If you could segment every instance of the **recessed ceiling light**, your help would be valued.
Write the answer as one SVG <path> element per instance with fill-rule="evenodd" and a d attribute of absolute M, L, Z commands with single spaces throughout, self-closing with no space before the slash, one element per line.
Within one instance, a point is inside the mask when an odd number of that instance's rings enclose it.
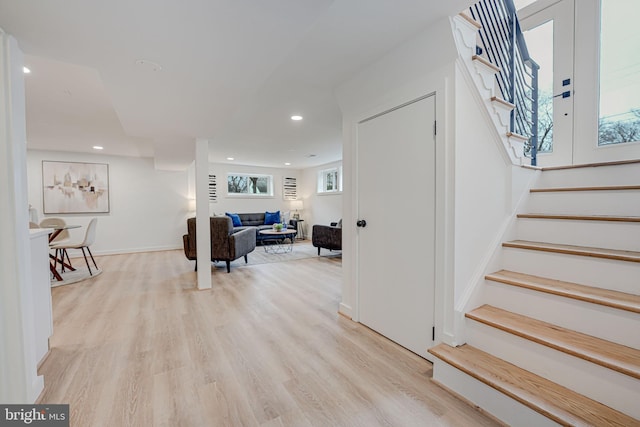
<path fill-rule="evenodd" d="M 31 71 L 28 67 L 24 66 L 23 67 L 23 72 L 24 74 L 28 74 L 32 72 Z"/>
<path fill-rule="evenodd" d="M 227 157 L 227 160 L 232 161 L 236 159 L 233 157 Z"/>
<path fill-rule="evenodd" d="M 101 146 L 96 146 L 98 145 L 91 147 L 96 150 L 102 150 L 105 148 Z"/>
<path fill-rule="evenodd" d="M 290 162 L 286 162 L 285 161 L 284 165 L 288 166 L 292 164 Z"/>
<path fill-rule="evenodd" d="M 303 119 L 303 117 L 299 115 L 292 115 L 290 120 L 299 121 Z"/>

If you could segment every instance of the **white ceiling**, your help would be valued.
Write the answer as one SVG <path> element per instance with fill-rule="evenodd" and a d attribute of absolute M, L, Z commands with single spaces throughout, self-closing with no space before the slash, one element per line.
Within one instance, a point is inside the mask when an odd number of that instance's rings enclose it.
<path fill-rule="evenodd" d="M 305 168 L 341 159 L 341 112 L 333 94 L 335 87 L 388 51 L 442 17 L 454 14 L 471 3 L 467 0 L 75 0 L 0 0 L 0 28 L 17 38 L 31 72 L 26 78 L 28 148 L 92 153 L 92 145 L 103 145 L 103 154 L 153 157 L 159 169 L 182 169 L 193 160 L 195 138 L 210 139 L 210 161 L 223 162 L 232 155 L 239 164 L 262 166 Z M 161 71 L 135 62 L 141 59 L 162 65 Z M 293 123 L 289 117 L 298 112 L 305 120 Z"/>

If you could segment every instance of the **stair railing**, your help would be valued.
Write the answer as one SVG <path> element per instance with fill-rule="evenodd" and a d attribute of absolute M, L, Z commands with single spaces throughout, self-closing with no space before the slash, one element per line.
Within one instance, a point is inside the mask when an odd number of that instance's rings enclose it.
<path fill-rule="evenodd" d="M 482 25 L 479 31 L 480 45 L 477 52 L 501 69 L 496 75 L 497 83 L 503 99 L 515 105 L 510 118 L 510 131 L 528 138 L 524 150 L 524 155 L 531 158 L 531 165 L 535 166 L 537 162 L 538 136 L 538 74 L 539 66 L 530 56 L 516 14 L 516 10 L 513 0 L 482 0 L 470 7 L 471 16 Z"/>

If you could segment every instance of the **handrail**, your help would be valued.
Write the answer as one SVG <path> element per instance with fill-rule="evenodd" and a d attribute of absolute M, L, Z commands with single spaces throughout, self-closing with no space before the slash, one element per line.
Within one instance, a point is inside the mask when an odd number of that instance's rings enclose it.
<path fill-rule="evenodd" d="M 530 57 L 516 13 L 516 9 L 513 0 L 482 0 L 470 7 L 471 16 L 482 25 L 479 31 L 480 47 L 482 52 L 489 61 L 500 68 L 500 72 L 496 74 L 497 85 L 502 97 L 506 100 L 515 105 L 510 117 L 510 131 L 528 137 L 528 141 L 525 145 L 525 156 L 531 156 L 531 165 L 535 166 L 537 162 L 538 134 L 538 75 L 539 65 Z"/>

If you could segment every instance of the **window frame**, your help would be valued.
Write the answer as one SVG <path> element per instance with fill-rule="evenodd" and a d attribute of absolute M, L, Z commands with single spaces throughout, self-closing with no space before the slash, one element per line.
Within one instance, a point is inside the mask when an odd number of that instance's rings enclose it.
<path fill-rule="evenodd" d="M 317 182 L 317 194 L 334 194 L 341 193 L 343 189 L 342 186 L 342 167 L 335 166 L 337 167 L 328 168 L 318 171 Z M 329 181 L 328 177 L 333 175 L 335 182 L 333 189 L 328 189 Z"/>
<path fill-rule="evenodd" d="M 273 175 L 266 174 L 250 173 L 244 173 L 228 172 L 226 175 L 226 193 L 227 197 L 238 198 L 274 198 L 274 182 Z M 256 178 L 267 178 L 268 182 L 267 183 L 268 189 L 266 193 L 253 193 L 249 192 L 250 184 L 247 185 L 247 192 L 231 192 L 229 188 L 229 180 L 231 177 Z"/>

